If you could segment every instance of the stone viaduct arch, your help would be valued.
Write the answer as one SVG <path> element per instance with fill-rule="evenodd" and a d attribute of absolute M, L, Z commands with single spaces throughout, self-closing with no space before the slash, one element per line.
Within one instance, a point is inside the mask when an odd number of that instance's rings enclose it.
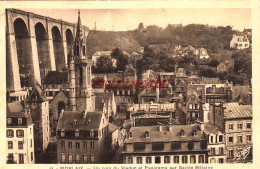
<path fill-rule="evenodd" d="M 21 90 L 21 87 L 30 87 L 41 83 L 48 71 L 54 71 L 66 67 L 68 63 L 68 57 L 69 52 L 72 47 L 76 30 L 76 24 L 74 24 L 51 18 L 15 9 L 6 9 L 6 64 L 8 71 L 6 71 L 7 78 L 6 80 L 7 90 L 13 91 L 17 91 Z M 87 35 L 89 31 L 88 27 L 84 27 L 85 34 Z"/>

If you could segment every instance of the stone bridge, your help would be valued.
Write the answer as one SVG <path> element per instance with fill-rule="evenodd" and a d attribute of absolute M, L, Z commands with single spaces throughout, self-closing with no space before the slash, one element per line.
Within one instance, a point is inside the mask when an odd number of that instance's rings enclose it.
<path fill-rule="evenodd" d="M 15 9 L 7 9 L 6 12 L 6 75 L 7 76 L 6 83 L 7 90 L 14 91 L 19 91 L 23 87 L 33 86 L 41 83 L 45 76 L 47 71 L 61 70 L 67 67 L 68 58 L 68 54 L 73 44 L 76 31 L 76 24 L 71 23 L 40 15 Z M 89 30 L 87 27 L 83 26 L 85 37 L 87 37 Z"/>

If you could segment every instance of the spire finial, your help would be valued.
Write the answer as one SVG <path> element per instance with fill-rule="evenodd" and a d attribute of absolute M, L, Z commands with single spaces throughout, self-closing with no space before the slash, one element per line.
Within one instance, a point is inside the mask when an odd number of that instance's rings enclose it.
<path fill-rule="evenodd" d="M 80 16 L 80 9 L 78 9 L 78 16 Z"/>

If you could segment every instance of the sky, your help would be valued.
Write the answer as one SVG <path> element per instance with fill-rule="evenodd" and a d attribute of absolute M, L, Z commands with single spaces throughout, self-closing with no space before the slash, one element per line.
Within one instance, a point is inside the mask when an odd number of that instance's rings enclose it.
<path fill-rule="evenodd" d="M 156 25 L 164 28 L 169 24 L 180 24 L 184 25 L 193 24 L 207 24 L 211 26 L 225 26 L 229 25 L 236 29 L 241 31 L 245 28 L 252 28 L 251 21 L 251 9 L 245 8 L 237 9 L 239 8 L 180 8 L 160 9 L 155 9 L 80 9 L 81 16 L 81 20 L 82 24 L 90 28 L 90 29 L 94 29 L 96 23 L 97 30 L 116 31 L 120 31 L 133 30 L 137 28 L 141 21 L 145 27 L 151 25 Z M 60 19 L 73 23 L 77 22 L 78 13 L 78 9 L 22 9 L 24 10 L 45 16 L 48 16 L 56 19 Z"/>

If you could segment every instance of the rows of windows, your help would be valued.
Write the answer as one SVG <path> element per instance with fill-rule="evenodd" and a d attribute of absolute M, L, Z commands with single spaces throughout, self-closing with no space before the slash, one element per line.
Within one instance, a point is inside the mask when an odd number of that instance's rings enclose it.
<path fill-rule="evenodd" d="M 148 157 L 136 157 L 136 162 L 137 164 L 141 164 L 145 163 L 147 164 L 154 163 L 158 164 L 163 163 L 172 163 L 170 162 L 177 163 L 188 163 L 188 157 L 190 163 L 197 163 L 196 158 L 197 160 L 196 155 L 193 155 L 189 156 L 189 157 L 185 155 L 181 156 L 176 155 L 174 156 L 162 156 L 164 157 L 158 156 L 154 157 L 154 161 L 152 163 L 152 157 L 146 156 Z M 198 158 L 198 163 L 205 163 L 205 160 L 204 155 L 199 155 Z M 134 163 L 133 162 L 133 157 L 128 157 L 127 159 L 127 163 L 130 164 Z"/>
<path fill-rule="evenodd" d="M 13 118 L 7 118 L 7 124 L 10 125 L 11 125 L 13 120 L 11 119 Z M 23 118 L 18 118 L 18 125 L 22 125 L 23 120 L 21 119 Z"/>
<path fill-rule="evenodd" d="M 224 141 L 224 136 L 222 135 L 211 135 L 209 138 L 209 143 L 223 143 Z"/>
<path fill-rule="evenodd" d="M 22 150 L 23 148 L 24 142 L 22 141 L 18 141 L 18 149 Z M 13 141 L 8 141 L 8 149 L 13 149 Z M 33 143 L 31 138 L 30 141 L 30 147 L 33 147 Z"/>
<path fill-rule="evenodd" d="M 218 149 L 218 153 L 216 153 L 216 148 L 212 147 L 211 149 L 210 147 L 210 155 L 223 155 L 224 153 L 224 148 L 223 147 L 219 147 Z"/>
<path fill-rule="evenodd" d="M 220 158 L 216 159 L 214 158 L 212 158 L 208 161 L 211 163 L 218 163 L 216 162 L 220 163 L 224 163 L 224 158 Z"/>
<path fill-rule="evenodd" d="M 243 136 L 243 134 L 239 134 L 237 137 L 237 143 L 244 143 Z M 252 142 L 252 134 L 246 134 L 246 142 Z M 229 143 L 234 143 L 234 136 L 230 135 L 232 136 L 228 136 L 228 143 L 231 144 Z"/>
<path fill-rule="evenodd" d="M 243 130 L 244 128 L 243 127 L 243 122 L 239 121 L 241 122 L 237 122 L 237 130 Z M 228 129 L 232 131 L 233 129 L 234 131 L 234 123 L 232 123 L 234 122 L 230 123 L 229 122 Z M 252 127 L 251 122 L 249 121 L 247 122 L 246 123 L 246 128 L 245 129 L 251 129 Z"/>
<path fill-rule="evenodd" d="M 89 143 L 87 141 L 83 141 L 81 145 L 80 142 L 75 142 L 75 148 L 78 149 L 83 149 L 81 148 L 85 149 L 88 149 L 88 146 L 90 150 L 91 149 L 94 149 L 95 147 L 94 141 L 90 141 Z M 73 142 L 69 142 L 71 141 L 67 142 L 67 147 L 68 149 L 72 149 L 73 147 Z M 61 141 L 61 148 L 66 148 L 66 143 L 65 141 Z M 89 144 L 89 146 L 87 145 Z"/>
<path fill-rule="evenodd" d="M 129 102 L 127 103 L 133 102 L 133 99 L 131 98 L 121 98 L 123 99 L 119 98 L 116 98 L 117 103 L 123 102 L 121 103 L 126 103 Z"/>
<path fill-rule="evenodd" d="M 7 163 L 10 163 L 8 164 L 14 163 L 14 154 L 12 153 L 8 153 L 7 159 Z M 24 154 L 18 154 L 18 163 L 20 164 L 24 164 Z M 32 151 L 30 154 L 30 160 L 33 161 L 34 159 L 34 154 Z"/>
<path fill-rule="evenodd" d="M 120 96 L 128 95 L 129 96 L 134 94 L 134 91 L 130 90 L 121 90 L 123 91 L 120 90 L 116 90 L 115 93 L 116 96 L 122 95 Z"/>
<path fill-rule="evenodd" d="M 199 104 L 189 104 L 189 109 L 199 109 Z"/>
<path fill-rule="evenodd" d="M 94 163 L 95 161 L 95 155 L 93 154 L 88 155 L 86 154 L 81 155 L 79 154 L 69 154 L 67 155 L 63 153 L 62 155 L 61 153 L 61 163 Z"/>
<path fill-rule="evenodd" d="M 16 130 L 16 137 L 21 137 L 19 138 L 24 137 L 24 130 Z M 9 129 L 6 131 L 6 136 L 10 138 L 10 137 L 14 137 L 14 131 Z"/>
<path fill-rule="evenodd" d="M 93 129 L 89 132 L 89 137 L 94 138 L 95 136 L 95 132 Z M 79 137 L 80 135 L 80 131 L 77 129 L 75 132 L 75 137 Z M 61 132 L 61 137 L 65 137 L 65 132 L 63 129 Z M 77 122 L 75 119 L 73 122 L 74 126 Z M 84 137 L 87 133 L 88 135 L 88 132 L 83 133 Z M 88 121 L 88 123 L 89 125 L 91 121 Z"/>

